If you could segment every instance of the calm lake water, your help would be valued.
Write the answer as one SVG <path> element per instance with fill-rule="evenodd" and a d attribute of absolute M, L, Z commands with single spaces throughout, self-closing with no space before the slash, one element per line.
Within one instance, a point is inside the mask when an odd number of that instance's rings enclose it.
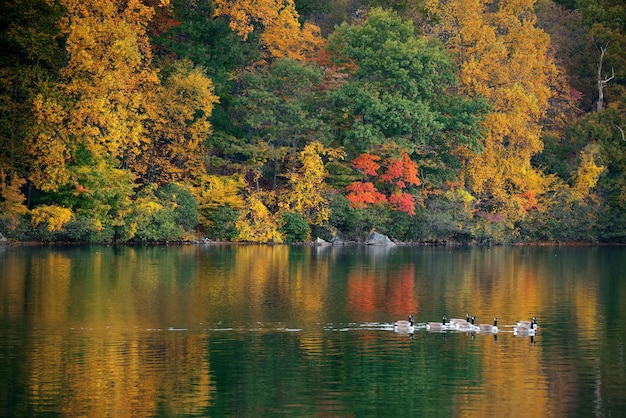
<path fill-rule="evenodd" d="M 0 416 L 85 416 L 104 417 L 185 416 L 317 416 L 610 417 L 623 415 L 626 407 L 626 248 L 500 247 L 490 248 L 223 246 L 205 246 L 0 248 Z M 469 312 L 481 323 L 490 323 L 497 315 L 500 331 L 497 335 L 456 332 L 436 333 L 425 330 L 422 323 L 447 317 L 464 317 Z M 535 337 L 516 337 L 508 325 L 537 315 L 540 329 Z M 413 335 L 394 333 L 390 323 L 413 313 L 418 324 Z"/>

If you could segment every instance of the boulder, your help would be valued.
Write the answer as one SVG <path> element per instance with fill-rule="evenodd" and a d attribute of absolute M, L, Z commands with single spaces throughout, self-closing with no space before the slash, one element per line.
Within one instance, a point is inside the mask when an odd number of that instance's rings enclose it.
<path fill-rule="evenodd" d="M 2 235 L 2 233 L 0 233 L 0 245 L 7 245 L 9 243 L 7 238 Z"/>
<path fill-rule="evenodd" d="M 393 241 L 389 240 L 391 239 L 385 235 L 379 233 L 374 231 L 368 237 L 366 241 L 367 245 L 373 245 L 392 246 L 396 245 Z"/>
<path fill-rule="evenodd" d="M 330 243 L 329 243 L 323 239 L 319 237 L 318 237 L 314 240 L 313 245 L 317 246 L 321 246 L 330 245 Z"/>

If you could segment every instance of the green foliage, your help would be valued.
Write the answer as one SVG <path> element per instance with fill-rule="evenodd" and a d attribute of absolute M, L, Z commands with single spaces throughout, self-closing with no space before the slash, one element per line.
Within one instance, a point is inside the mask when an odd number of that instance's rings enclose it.
<path fill-rule="evenodd" d="M 208 224 L 207 229 L 207 235 L 209 238 L 219 240 L 234 241 L 238 234 L 236 226 L 236 222 L 240 215 L 240 211 L 228 205 L 223 205 L 210 210 L 207 217 Z"/>
<path fill-rule="evenodd" d="M 395 226 L 391 223 L 395 216 L 399 216 L 388 204 L 382 204 L 370 205 L 363 208 L 353 208 L 349 200 L 343 196 L 337 195 L 331 202 L 331 214 L 328 222 L 342 232 L 348 240 L 361 242 L 365 240 L 372 230 L 374 229 L 383 234 L 388 234 Z M 404 235 L 398 237 L 392 235 L 391 238 L 405 239 Z M 403 231 L 401 226 L 398 231 Z"/>
<path fill-rule="evenodd" d="M 310 240 L 310 235 L 311 229 L 307 220 L 302 214 L 294 212 L 284 212 L 282 215 L 283 224 L 281 230 L 285 237 L 285 242 L 289 243 L 296 242 L 301 242 Z"/>
<path fill-rule="evenodd" d="M 436 195 L 431 197 L 425 202 L 425 206 L 419 211 L 416 218 L 417 230 L 417 237 L 419 241 L 432 241 L 436 242 L 450 240 L 461 242 L 467 242 L 474 239 L 475 227 L 474 213 L 476 201 L 465 189 L 456 188 L 451 189 L 440 195 Z"/>
<path fill-rule="evenodd" d="M 321 119 L 316 107 L 317 99 L 317 89 L 322 81 L 322 70 L 313 64 L 305 64 L 289 59 L 278 59 L 269 67 L 261 66 L 241 76 L 241 92 L 233 102 L 232 109 L 233 113 L 239 116 L 238 122 L 248 134 L 241 138 L 241 150 L 246 154 L 247 160 L 244 164 L 259 175 L 265 172 L 273 190 L 277 187 L 277 171 L 293 172 L 296 166 L 298 150 L 313 140 L 324 142 L 326 127 Z"/>
<path fill-rule="evenodd" d="M 333 95 L 336 105 L 345 115 L 345 124 L 348 128 L 345 143 L 358 154 L 367 150 L 369 146 L 381 143 L 389 137 L 400 144 L 426 143 L 444 128 L 438 120 L 438 111 L 433 105 L 433 100 L 455 82 L 452 64 L 441 48 L 426 39 L 417 37 L 412 23 L 402 19 L 393 13 L 374 8 L 362 25 L 343 24 L 330 36 L 328 49 L 337 66 L 352 75 Z"/>
<path fill-rule="evenodd" d="M 174 223 L 187 232 L 193 231 L 199 222 L 198 207 L 198 203 L 188 187 L 174 183 L 170 183 L 161 188 L 157 191 L 156 196 L 162 204 L 170 207 L 173 214 Z"/>

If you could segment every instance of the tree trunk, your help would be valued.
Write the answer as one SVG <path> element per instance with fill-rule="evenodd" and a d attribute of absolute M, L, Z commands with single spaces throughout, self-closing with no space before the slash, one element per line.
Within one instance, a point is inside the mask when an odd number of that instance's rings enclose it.
<path fill-rule="evenodd" d="M 599 93 L 598 100 L 596 106 L 596 110 L 598 113 L 602 111 L 604 98 L 604 88 L 608 82 L 614 78 L 614 71 L 612 68 L 612 75 L 609 77 L 603 79 L 602 73 L 603 61 L 606 51 L 606 47 L 599 47 L 600 53 L 600 57 L 599 62 L 597 66 L 598 70 L 597 73 L 598 95 Z"/>

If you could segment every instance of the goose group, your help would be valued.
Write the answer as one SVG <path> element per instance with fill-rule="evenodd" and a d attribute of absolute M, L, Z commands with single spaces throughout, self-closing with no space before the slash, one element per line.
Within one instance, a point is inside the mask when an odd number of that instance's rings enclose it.
<path fill-rule="evenodd" d="M 440 322 L 428 322 L 418 325 L 424 328 L 428 331 L 436 332 L 453 331 L 492 334 L 496 334 L 502 330 L 498 326 L 498 317 L 494 317 L 493 324 L 484 323 L 476 325 L 476 317 L 468 313 L 465 318 L 453 318 L 449 319 L 444 315 Z M 515 336 L 535 336 L 538 328 L 538 323 L 535 315 L 530 321 L 516 321 L 515 325 L 505 325 L 505 327 L 511 327 Z M 407 320 L 398 320 L 393 323 L 394 331 L 400 333 L 408 333 L 412 334 L 416 328 L 414 315 L 410 314 Z"/>

